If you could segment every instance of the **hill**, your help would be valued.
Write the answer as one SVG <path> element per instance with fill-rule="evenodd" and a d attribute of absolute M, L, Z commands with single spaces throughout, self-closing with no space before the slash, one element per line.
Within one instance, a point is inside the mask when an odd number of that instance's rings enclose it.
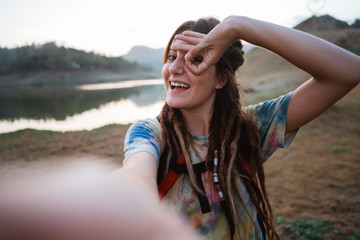
<path fill-rule="evenodd" d="M 249 91 L 264 92 L 265 89 L 267 94 L 281 94 L 291 90 L 310 77 L 307 73 L 294 66 L 279 56 L 265 49 L 259 47 L 255 47 L 246 53 L 244 66 L 240 68 L 237 74 L 238 77 L 242 83 Z M 314 16 L 302 22 L 296 26 L 294 28 L 314 35 L 333 43 L 354 53 L 360 56 L 360 29 L 349 25 L 330 16 L 327 15 L 318 17 Z M 249 99 L 251 103 L 251 93 Z M 262 97 L 266 99 L 267 95 Z M 291 79 L 287 78 L 291 75 Z"/>
<path fill-rule="evenodd" d="M 157 78 L 159 74 L 156 74 L 150 69 L 132 61 L 127 60 L 122 57 L 109 57 L 91 52 L 59 46 L 54 42 L 47 43 L 38 45 L 34 44 L 10 49 L 0 47 L 0 86 L 4 88 L 14 87 L 37 86 L 58 86 L 82 84 L 105 82 L 134 79 L 140 79 Z"/>
<path fill-rule="evenodd" d="M 66 71 L 89 70 L 129 71 L 141 69 L 139 65 L 135 63 L 127 61 L 121 57 L 108 57 L 92 52 L 88 52 L 72 48 L 67 48 L 63 46 L 59 46 L 54 42 L 48 42 L 48 43 L 37 45 L 34 44 L 11 49 L 5 48 L 0 48 L 0 74 L 43 71 Z"/>
<path fill-rule="evenodd" d="M 315 32 L 333 30 L 345 29 L 350 28 L 350 25 L 346 22 L 337 19 L 329 15 L 318 16 L 313 16 L 300 23 L 293 28 L 307 32 Z"/>
<path fill-rule="evenodd" d="M 144 46 L 134 46 L 126 55 L 122 56 L 125 60 L 138 63 L 140 65 L 146 68 L 148 68 L 157 73 L 161 75 L 162 68 L 163 66 L 163 62 L 164 48 L 156 49 L 151 48 Z"/>

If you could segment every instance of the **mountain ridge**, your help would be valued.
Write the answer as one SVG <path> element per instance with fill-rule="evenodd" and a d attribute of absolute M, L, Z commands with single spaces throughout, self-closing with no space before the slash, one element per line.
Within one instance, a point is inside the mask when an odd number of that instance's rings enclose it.
<path fill-rule="evenodd" d="M 163 63 L 164 48 L 157 48 L 159 49 L 152 48 L 142 45 L 139 45 L 132 47 L 128 53 L 122 56 L 125 60 L 138 63 L 138 64 L 143 66 L 149 68 L 155 72 L 161 74 L 162 67 Z"/>
<path fill-rule="evenodd" d="M 269 92 L 276 91 L 278 96 L 294 89 L 303 82 L 310 78 L 309 74 L 296 67 L 281 57 L 266 49 L 259 47 L 254 47 L 252 50 L 245 54 L 245 64 L 238 70 L 237 75 L 239 80 L 246 89 L 250 92 L 254 91 L 259 92 Z M 355 54 L 360 55 L 360 28 L 351 25 L 327 15 L 318 17 L 314 16 L 300 23 L 294 27 L 296 29 L 313 34 L 313 35 L 328 41 Z M 264 100 L 267 98 L 265 95 Z"/>

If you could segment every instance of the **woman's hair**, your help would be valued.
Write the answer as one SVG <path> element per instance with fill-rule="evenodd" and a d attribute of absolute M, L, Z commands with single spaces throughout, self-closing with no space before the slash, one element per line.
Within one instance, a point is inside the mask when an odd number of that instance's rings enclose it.
<path fill-rule="evenodd" d="M 218 168 L 219 186 L 228 205 L 239 236 L 246 236 L 248 232 L 236 206 L 235 201 L 240 202 L 255 228 L 257 219 L 264 235 L 271 239 L 279 239 L 274 227 L 272 213 L 268 197 L 266 192 L 263 165 L 260 153 L 260 139 L 258 131 L 251 119 L 245 112 L 241 103 L 239 89 L 235 74 L 236 70 L 243 64 L 244 60 L 241 41 L 236 41 L 226 50 L 222 57 L 216 64 L 216 73 L 219 79 L 225 82 L 225 86 L 217 90 L 210 127 L 209 146 L 206 161 L 214 158 L 214 151 L 219 149 L 219 164 Z M 165 142 L 165 149 L 160 161 L 158 180 L 163 178 L 169 170 L 169 166 L 174 163 L 179 155 L 183 152 L 191 183 L 196 191 L 200 191 L 197 186 L 190 156 L 192 145 L 191 135 L 186 129 L 185 124 L 179 109 L 172 108 L 165 103 L 162 109 L 160 121 L 163 131 Z M 169 50 L 176 34 L 189 30 L 206 34 L 210 32 L 219 22 L 216 18 L 202 18 L 196 21 L 189 21 L 182 24 L 174 33 L 168 43 L 164 56 L 164 63 L 166 62 Z M 257 211 L 256 220 L 250 214 L 236 185 L 236 179 L 240 176 Z M 251 169 L 246 169 L 247 164 Z"/>

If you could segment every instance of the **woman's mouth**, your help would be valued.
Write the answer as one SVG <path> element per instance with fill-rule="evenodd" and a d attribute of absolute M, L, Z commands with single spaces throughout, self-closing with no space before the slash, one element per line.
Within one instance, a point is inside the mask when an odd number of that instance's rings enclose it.
<path fill-rule="evenodd" d="M 174 82 L 170 82 L 170 86 L 173 91 L 175 88 L 182 89 L 186 89 L 190 88 L 190 86 L 186 84 L 182 83 Z"/>

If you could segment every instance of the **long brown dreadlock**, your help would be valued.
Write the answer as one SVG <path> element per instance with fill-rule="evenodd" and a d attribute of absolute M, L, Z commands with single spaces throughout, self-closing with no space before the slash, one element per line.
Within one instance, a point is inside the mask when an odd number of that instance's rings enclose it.
<path fill-rule="evenodd" d="M 241 234 L 242 220 L 235 202 L 235 196 L 243 207 L 254 225 L 255 221 L 248 211 L 246 206 L 236 186 L 236 176 L 240 176 L 243 180 L 244 184 L 252 202 L 256 208 L 257 214 L 257 219 L 262 230 L 263 235 L 269 239 L 279 239 L 274 227 L 272 211 L 265 187 L 265 179 L 262 161 L 260 154 L 260 139 L 258 131 L 256 127 L 251 119 L 244 110 L 240 100 L 239 87 L 236 81 L 235 72 L 244 62 L 243 56 L 242 45 L 240 41 L 236 41 L 230 46 L 216 65 L 216 71 L 219 78 L 227 83 L 222 89 L 217 90 L 213 114 L 210 126 L 209 147 L 206 159 L 214 159 L 214 149 L 219 149 L 219 162 L 218 171 L 220 188 L 228 205 L 240 240 Z M 164 177 L 169 169 L 169 165 L 175 162 L 180 153 L 184 154 L 191 183 L 196 191 L 200 191 L 196 183 L 195 174 L 192 168 L 192 163 L 190 158 L 191 136 L 186 129 L 185 124 L 179 109 L 175 109 L 170 107 L 165 103 L 161 113 L 161 117 L 160 122 L 163 130 L 165 142 L 165 149 L 160 160 L 158 176 L 158 181 Z M 167 46 L 164 57 L 164 64 L 167 60 L 168 52 L 176 34 L 181 33 L 186 30 L 190 30 L 206 34 L 220 22 L 214 18 L 203 18 L 196 21 L 189 21 L 182 24 L 174 33 Z M 245 169 L 245 160 L 251 171 Z"/>

